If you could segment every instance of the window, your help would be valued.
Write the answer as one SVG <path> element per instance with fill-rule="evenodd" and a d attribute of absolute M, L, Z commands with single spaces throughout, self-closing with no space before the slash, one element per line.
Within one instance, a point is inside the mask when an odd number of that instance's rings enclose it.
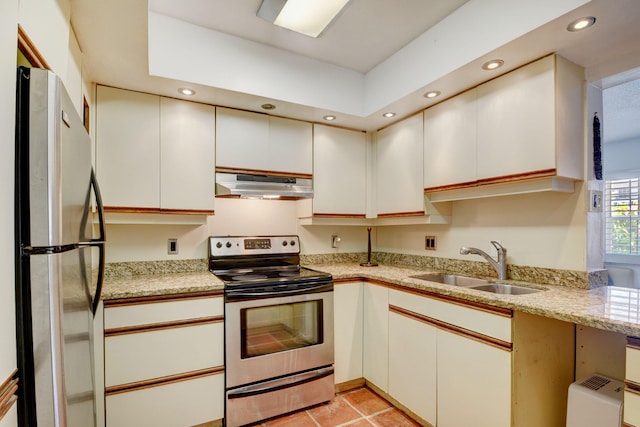
<path fill-rule="evenodd" d="M 640 233 L 639 224 L 640 220 L 639 203 L 640 198 L 639 187 L 640 178 L 632 178 L 628 179 L 610 180 L 606 181 L 605 196 L 605 236 L 606 254 L 640 255 Z"/>

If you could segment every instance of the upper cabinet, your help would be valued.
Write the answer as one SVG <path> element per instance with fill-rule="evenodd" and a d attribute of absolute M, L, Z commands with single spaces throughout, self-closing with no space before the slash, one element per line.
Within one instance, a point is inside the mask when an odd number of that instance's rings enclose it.
<path fill-rule="evenodd" d="M 471 187 L 484 187 L 489 184 L 509 184 L 487 190 L 484 196 L 551 189 L 563 191 L 573 191 L 573 180 L 583 179 L 583 97 L 584 75 L 582 68 L 553 54 L 479 86 L 425 111 L 424 163 L 425 171 L 424 187 L 432 200 L 453 200 L 457 198 L 476 197 L 479 193 L 468 192 Z"/>
<path fill-rule="evenodd" d="M 212 214 L 214 207 L 214 158 L 215 136 L 215 108 L 210 106 L 108 87 L 97 86 L 96 168 L 106 211 L 125 212 L 200 214 Z"/>
<path fill-rule="evenodd" d="M 366 176 L 367 148 L 366 133 L 322 125 L 314 125 L 313 167 L 314 175 L 313 215 L 365 217 L 366 211 Z"/>
<path fill-rule="evenodd" d="M 268 174 L 287 174 L 297 176 L 312 176 L 312 127 L 311 123 L 220 107 L 216 107 L 216 170 L 235 170 Z"/>
<path fill-rule="evenodd" d="M 381 130 L 377 134 L 376 158 L 377 200 L 377 212 L 379 217 L 390 216 L 424 215 L 425 214 L 423 182 L 423 116 L 421 112 Z"/>

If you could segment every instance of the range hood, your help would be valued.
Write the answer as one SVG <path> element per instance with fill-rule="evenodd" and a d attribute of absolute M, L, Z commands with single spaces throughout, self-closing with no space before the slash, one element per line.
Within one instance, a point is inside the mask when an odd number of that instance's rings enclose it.
<path fill-rule="evenodd" d="M 273 199 L 294 199 L 309 198 L 313 197 L 312 179 L 286 176 L 264 175 L 260 175 L 237 173 L 224 173 L 218 172 L 216 175 L 216 196 Z"/>

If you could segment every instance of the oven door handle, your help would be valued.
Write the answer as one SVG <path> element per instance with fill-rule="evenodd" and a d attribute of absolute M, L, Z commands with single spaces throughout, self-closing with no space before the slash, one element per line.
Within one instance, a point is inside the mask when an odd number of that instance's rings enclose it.
<path fill-rule="evenodd" d="M 311 382 L 334 374 L 333 366 L 319 369 L 314 372 L 307 373 L 296 375 L 300 379 L 294 380 L 291 378 L 287 378 L 270 381 L 264 383 L 252 385 L 240 388 L 236 390 L 230 391 L 227 394 L 228 399 L 232 399 L 241 398 L 263 394 L 289 388 Z"/>
<path fill-rule="evenodd" d="M 300 294 L 325 292 L 333 290 L 333 283 L 328 284 L 321 284 L 313 286 L 306 286 L 302 288 L 283 291 L 274 291 L 270 290 L 262 291 L 256 291 L 254 290 L 250 291 L 236 290 L 238 291 L 230 290 L 227 291 L 227 301 L 234 300 L 238 300 L 252 298 L 286 297 Z"/>

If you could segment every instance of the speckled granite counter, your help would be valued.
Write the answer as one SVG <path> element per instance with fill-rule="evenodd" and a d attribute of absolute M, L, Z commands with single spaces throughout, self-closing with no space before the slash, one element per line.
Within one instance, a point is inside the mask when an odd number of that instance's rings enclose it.
<path fill-rule="evenodd" d="M 344 264 L 320 264 L 306 265 L 310 268 L 331 273 L 335 280 L 358 278 L 370 279 L 452 296 L 471 301 L 475 301 L 597 328 L 636 336 L 640 336 L 640 293 L 638 289 L 614 287 L 602 287 L 591 290 L 579 289 L 568 287 L 511 281 L 507 282 L 540 289 L 544 291 L 523 295 L 504 295 L 425 281 L 409 277 L 429 270 L 422 269 L 382 265 L 375 267 L 363 267 L 356 263 L 346 263 Z"/>
<path fill-rule="evenodd" d="M 330 273 L 336 280 L 360 278 L 376 280 L 488 304 L 625 334 L 640 336 L 640 290 L 636 289 L 603 286 L 595 289 L 581 289 L 569 286 L 544 285 L 518 281 L 506 281 L 519 285 L 543 289 L 542 292 L 524 295 L 504 295 L 419 280 L 408 276 L 431 271 L 440 271 L 426 266 L 415 267 L 384 265 L 367 268 L 350 259 L 345 262 L 315 263 L 309 258 L 305 266 Z M 196 260 L 185 265 L 166 265 L 162 262 L 161 269 L 154 262 L 151 269 L 144 263 L 123 263 L 112 266 L 105 282 L 102 296 L 103 300 L 223 290 L 223 283 L 206 270 L 206 260 Z M 197 271 L 181 271 L 195 268 Z"/>
<path fill-rule="evenodd" d="M 214 291 L 223 290 L 224 287 L 222 282 L 209 272 L 195 272 L 152 274 L 135 275 L 131 276 L 111 277 L 106 277 L 101 299 L 106 300 L 147 296 L 170 295 L 175 294 Z"/>

